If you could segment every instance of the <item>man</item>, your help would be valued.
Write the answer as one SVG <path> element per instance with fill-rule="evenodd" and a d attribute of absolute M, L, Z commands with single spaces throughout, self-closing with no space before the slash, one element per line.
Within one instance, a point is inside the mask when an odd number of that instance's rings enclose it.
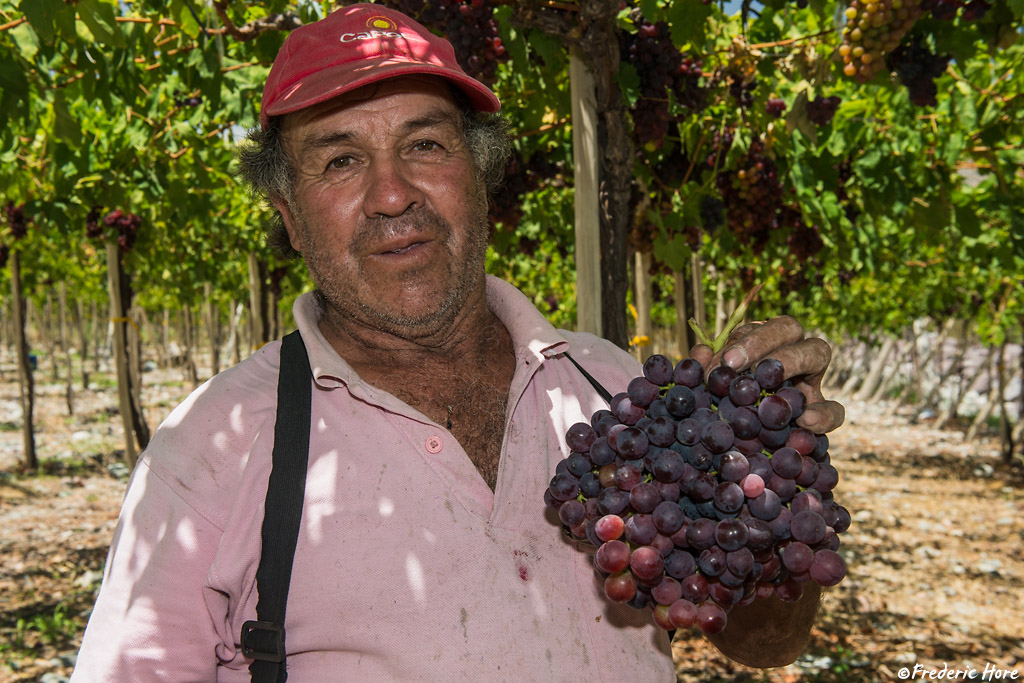
<path fill-rule="evenodd" d="M 510 285 L 484 275 L 488 184 L 505 160 L 495 95 L 459 70 L 450 46 L 401 14 L 374 5 L 354 5 L 290 34 L 265 85 L 260 130 L 243 158 L 244 172 L 279 210 L 289 245 L 303 255 L 317 290 L 296 300 L 295 316 L 308 359 L 298 383 L 312 392 L 310 412 L 296 428 L 309 438 L 305 486 L 290 504 L 301 516 L 290 581 L 284 587 L 258 582 L 262 524 L 279 516 L 264 513 L 280 416 L 292 407 L 277 395 L 283 345 L 274 342 L 197 390 L 161 426 L 133 476 L 73 681 L 247 681 L 253 649 L 243 651 L 261 602 L 284 588 L 288 598 L 283 643 L 291 681 L 462 680 L 472 681 L 675 680 L 668 639 L 643 612 L 606 602 L 585 547 L 568 539 L 546 518 L 542 495 L 557 462 L 566 456 L 565 429 L 607 406 L 566 355 L 570 354 L 606 387 L 624 387 L 639 369 L 626 353 L 590 335 L 557 331 Z M 768 601 L 731 612 L 730 627 L 713 641 L 738 661 L 763 666 L 791 662 L 805 645 L 818 597 L 812 592 L 795 604 Z M 829 351 L 788 318 L 744 329 L 723 358 L 739 369 L 772 352 L 806 390 L 815 431 L 827 431 L 842 422 L 841 407 L 823 400 L 817 388 Z M 714 364 L 708 349 L 694 352 L 707 365 Z"/>

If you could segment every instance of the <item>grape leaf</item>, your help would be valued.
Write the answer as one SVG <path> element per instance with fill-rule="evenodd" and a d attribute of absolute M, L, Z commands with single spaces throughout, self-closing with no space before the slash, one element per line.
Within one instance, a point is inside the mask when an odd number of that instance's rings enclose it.
<path fill-rule="evenodd" d="M 80 0 L 77 6 L 80 18 L 96 39 L 100 43 L 116 47 L 126 47 L 126 42 L 120 28 L 117 24 L 113 6 L 101 0 Z"/>
<path fill-rule="evenodd" d="M 46 43 L 53 43 L 55 36 L 55 25 L 58 13 L 66 7 L 62 0 L 22 0 L 19 8 L 42 41 Z"/>

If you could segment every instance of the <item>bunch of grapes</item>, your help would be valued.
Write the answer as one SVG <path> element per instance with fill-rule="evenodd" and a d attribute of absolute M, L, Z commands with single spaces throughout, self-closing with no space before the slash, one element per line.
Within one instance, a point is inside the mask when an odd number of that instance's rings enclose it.
<path fill-rule="evenodd" d="M 99 221 L 102 211 L 102 207 L 98 206 L 93 206 L 91 210 L 87 213 L 85 224 L 87 237 L 94 239 L 101 238 L 104 227 L 100 225 Z"/>
<path fill-rule="evenodd" d="M 17 240 L 23 238 L 27 233 L 27 228 L 28 220 L 25 216 L 24 212 L 25 204 L 15 205 L 13 201 L 9 201 L 5 208 L 8 224 L 12 237 Z"/>
<path fill-rule="evenodd" d="M 752 372 L 737 373 L 724 365 L 713 369 L 704 382 L 704 368 L 694 359 L 684 359 L 674 366 L 666 356 L 653 355 L 643 364 L 643 376 L 631 380 L 626 391 L 613 396 L 609 409 L 596 412 L 589 423 L 576 423 L 565 433 L 570 455 L 559 463 L 543 498 L 574 537 L 588 540 L 598 548 L 593 563 L 603 577 L 606 598 L 640 609 L 651 607 L 654 622 L 666 630 L 696 626 L 707 634 L 725 629 L 730 608 L 774 595 L 787 602 L 799 599 L 808 580 L 831 587 L 847 574 L 838 536 L 850 526 L 850 513 L 832 499 L 839 475 L 830 462 L 827 438 L 796 426 L 795 421 L 804 411 L 804 394 L 784 381 L 783 365 L 773 358 L 760 362 Z"/>
<path fill-rule="evenodd" d="M 847 23 L 844 29 L 842 43 L 838 50 L 844 62 L 844 73 L 860 83 L 868 82 L 885 64 L 885 56 L 897 46 L 922 13 L 921 0 L 852 0 L 846 11 Z"/>
<path fill-rule="evenodd" d="M 493 85 L 497 79 L 497 68 L 499 61 L 506 59 L 506 51 L 499 34 L 498 22 L 493 16 L 493 8 L 484 0 L 388 0 L 384 4 L 412 17 L 428 28 L 443 33 L 453 46 L 458 63 L 469 75 L 488 85 Z"/>
<path fill-rule="evenodd" d="M 896 72 L 902 82 L 908 89 L 911 101 L 918 106 L 935 106 L 937 93 L 935 79 L 944 72 L 950 59 L 949 55 L 937 56 L 916 37 L 910 42 L 901 45 L 887 57 L 887 63 L 892 70 Z"/>
<path fill-rule="evenodd" d="M 118 235 L 117 240 L 122 251 L 127 252 L 133 248 L 137 237 L 137 232 L 141 224 L 141 217 L 131 213 L 126 213 L 119 209 L 115 209 L 104 216 L 103 222 L 107 227 L 116 227 Z M 94 237 L 101 237 L 103 232 L 102 228 L 97 232 L 89 234 Z M 90 226 L 87 221 L 87 232 Z"/>
<path fill-rule="evenodd" d="M 634 124 L 634 136 L 641 145 L 651 142 L 660 143 L 669 132 L 670 115 L 668 95 L 670 91 L 677 102 L 690 110 L 699 111 L 706 107 L 707 93 L 701 82 L 703 77 L 702 62 L 689 56 L 684 57 L 672 40 L 667 24 L 660 22 L 653 24 L 639 17 L 636 21 L 637 30 L 635 34 L 622 34 L 620 38 L 620 52 L 622 60 L 634 66 L 639 76 L 641 95 L 631 112 Z"/>
<path fill-rule="evenodd" d="M 766 112 L 774 118 L 779 118 L 785 111 L 787 106 L 784 100 L 777 98 L 769 98 L 766 102 Z"/>
<path fill-rule="evenodd" d="M 186 97 L 184 92 L 176 91 L 174 101 L 176 107 L 180 108 L 189 107 L 194 108 L 199 106 L 202 102 L 202 98 L 198 96 L 190 96 Z"/>
<path fill-rule="evenodd" d="M 763 142 L 755 140 L 750 143 L 748 153 L 738 160 L 735 168 L 718 174 L 716 182 L 726 208 L 726 218 L 729 229 L 741 240 L 758 249 L 766 244 L 771 233 L 780 227 L 778 212 L 781 206 L 783 190 L 774 160 L 764 154 Z"/>
<path fill-rule="evenodd" d="M 752 79 L 747 81 L 735 75 L 731 77 L 729 88 L 730 95 L 736 100 L 739 107 L 743 108 L 747 108 L 753 105 L 755 97 L 754 92 L 757 86 L 757 79 Z"/>
<path fill-rule="evenodd" d="M 724 203 L 717 197 L 708 195 L 703 197 L 700 201 L 699 208 L 701 223 L 706 232 L 712 233 L 724 223 Z"/>
<path fill-rule="evenodd" d="M 818 126 L 825 126 L 832 120 L 841 102 L 841 98 L 837 96 L 832 96 L 824 98 L 816 98 L 808 101 L 806 107 L 807 115 L 811 122 Z"/>

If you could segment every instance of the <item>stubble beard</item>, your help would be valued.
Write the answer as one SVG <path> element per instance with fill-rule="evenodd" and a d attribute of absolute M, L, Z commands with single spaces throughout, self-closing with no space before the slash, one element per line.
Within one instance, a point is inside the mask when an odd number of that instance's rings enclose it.
<path fill-rule="evenodd" d="M 408 232 L 412 225 L 431 234 L 445 253 L 448 268 L 436 277 L 444 281 L 443 293 L 435 305 L 418 314 L 388 308 L 372 285 L 372 279 L 366 274 L 358 260 L 347 257 L 354 268 L 347 268 L 329 255 L 330 249 L 307 238 L 303 255 L 316 288 L 315 293 L 330 323 L 348 325 L 355 323 L 405 339 L 432 337 L 449 330 L 483 277 L 489 229 L 485 199 L 477 200 L 467 228 L 466 256 L 460 260 L 453 248 L 453 227 L 429 207 L 421 207 L 395 218 L 364 219 L 348 245 L 349 253 L 365 253 L 362 245 L 372 244 L 383 236 Z M 303 233 L 309 235 L 309 226 L 304 215 L 293 209 L 293 215 Z M 431 264 L 423 268 L 412 270 L 402 274 L 407 280 L 422 277 L 423 271 L 433 268 Z"/>

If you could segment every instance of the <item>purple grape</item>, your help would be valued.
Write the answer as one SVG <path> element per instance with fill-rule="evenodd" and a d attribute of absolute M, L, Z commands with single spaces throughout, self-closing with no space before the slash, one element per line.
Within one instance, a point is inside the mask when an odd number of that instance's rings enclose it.
<path fill-rule="evenodd" d="M 797 427 L 790 432 L 785 445 L 793 448 L 799 453 L 804 456 L 809 456 L 814 452 L 817 442 L 816 435 L 806 429 Z"/>
<path fill-rule="evenodd" d="M 724 480 L 738 483 L 746 477 L 749 473 L 749 463 L 748 458 L 737 451 L 727 451 L 722 456 L 718 468 L 720 477 Z"/>
<path fill-rule="evenodd" d="M 672 418 L 671 414 L 669 413 L 665 404 L 665 399 L 660 397 L 653 401 L 646 411 L 647 416 L 653 419 L 660 417 Z"/>
<path fill-rule="evenodd" d="M 675 579 L 669 576 L 665 576 L 651 591 L 651 596 L 659 605 L 670 605 L 681 598 L 682 594 L 682 589 L 680 583 Z"/>
<path fill-rule="evenodd" d="M 702 427 L 698 421 L 691 417 L 682 420 L 677 424 L 676 437 L 679 442 L 688 446 L 692 446 L 700 442 Z"/>
<path fill-rule="evenodd" d="M 824 462 L 828 455 L 829 443 L 828 437 L 824 434 L 816 435 L 816 443 L 815 448 L 811 455 L 818 463 Z"/>
<path fill-rule="evenodd" d="M 652 514 L 653 521 L 659 532 L 666 535 L 670 535 L 676 532 L 682 525 L 686 518 L 681 508 L 677 503 L 669 501 L 662 501 L 655 509 Z"/>
<path fill-rule="evenodd" d="M 773 519 L 767 520 L 773 534 L 778 541 L 787 540 L 791 538 L 790 525 L 792 514 L 789 509 L 782 506 L 778 513 Z"/>
<path fill-rule="evenodd" d="M 757 474 L 766 480 L 772 475 L 773 471 L 770 459 L 762 453 L 758 453 L 747 456 L 750 474 Z"/>
<path fill-rule="evenodd" d="M 553 477 L 549 485 L 549 490 L 553 498 L 558 501 L 565 501 L 576 497 L 579 492 L 579 480 L 574 476 L 567 472 L 560 472 Z"/>
<path fill-rule="evenodd" d="M 692 573 L 688 576 L 680 579 L 683 594 L 683 598 L 693 603 L 700 603 L 707 599 L 709 594 L 709 587 L 707 579 L 700 574 Z"/>
<path fill-rule="evenodd" d="M 793 514 L 790 524 L 792 538 L 799 542 L 810 546 L 818 543 L 824 539 L 827 525 L 821 515 L 811 510 L 804 510 Z"/>
<path fill-rule="evenodd" d="M 702 384 L 704 372 L 703 366 L 697 361 L 693 359 L 683 359 L 674 368 L 672 380 L 675 384 L 685 386 L 692 389 Z"/>
<path fill-rule="evenodd" d="M 755 562 L 751 551 L 747 548 L 742 548 L 727 553 L 726 558 L 727 569 L 736 576 L 743 577 L 747 577 L 753 570 Z"/>
<path fill-rule="evenodd" d="M 599 423 L 606 418 L 610 418 L 615 419 L 613 414 L 610 410 L 602 409 L 597 411 L 592 415 L 590 424 L 597 433 Z"/>
<path fill-rule="evenodd" d="M 650 544 L 655 538 L 658 532 L 653 520 L 649 514 L 634 514 L 625 522 L 624 529 L 624 535 L 627 541 L 635 547 Z"/>
<path fill-rule="evenodd" d="M 808 545 L 798 541 L 792 541 L 781 548 L 779 552 L 781 560 L 784 566 L 792 572 L 806 572 L 810 567 L 815 554 Z"/>
<path fill-rule="evenodd" d="M 798 485 L 806 487 L 811 486 L 816 479 L 820 468 L 817 462 L 809 456 L 805 455 L 802 458 L 802 467 L 801 471 L 795 478 Z"/>
<path fill-rule="evenodd" d="M 835 585 L 845 577 L 847 571 L 845 563 L 839 554 L 828 549 L 815 552 L 809 571 L 812 579 L 820 585 L 827 587 Z"/>
<path fill-rule="evenodd" d="M 797 486 L 794 480 L 783 477 L 777 474 L 772 474 L 766 482 L 766 488 L 775 492 L 784 503 L 790 501 L 797 491 Z"/>
<path fill-rule="evenodd" d="M 758 382 L 754 378 L 749 375 L 738 375 L 729 386 L 728 396 L 731 402 L 737 406 L 751 406 L 756 402 L 760 395 L 761 388 Z"/>
<path fill-rule="evenodd" d="M 598 475 L 593 472 L 587 472 L 579 479 L 579 487 L 580 491 L 586 498 L 590 499 L 596 497 L 602 489 Z"/>
<path fill-rule="evenodd" d="M 717 406 L 717 415 L 718 419 L 728 422 L 732 420 L 734 412 L 739 408 L 726 396 L 719 400 Z"/>
<path fill-rule="evenodd" d="M 852 519 L 848 510 L 844 507 L 837 504 L 836 509 L 838 519 L 836 524 L 832 525 L 836 533 L 843 533 L 849 529 Z"/>
<path fill-rule="evenodd" d="M 662 500 L 677 501 L 681 495 L 681 491 L 678 482 L 663 482 L 656 480 L 651 482 L 656 488 L 658 490 Z M 685 473 L 685 463 L 683 466 Z"/>
<path fill-rule="evenodd" d="M 803 466 L 803 462 L 802 458 L 796 450 L 788 447 L 782 447 L 775 451 L 771 458 L 771 462 L 773 471 L 782 477 L 789 479 L 793 479 L 800 474 Z"/>
<path fill-rule="evenodd" d="M 724 550 L 718 546 L 712 545 L 701 552 L 697 560 L 697 564 L 702 574 L 708 577 L 718 577 L 726 568 L 726 554 Z"/>
<path fill-rule="evenodd" d="M 635 425 L 644 415 L 644 407 L 636 404 L 631 401 L 628 396 L 614 405 L 613 411 L 616 417 L 624 424 L 630 426 Z"/>
<path fill-rule="evenodd" d="M 659 389 L 658 385 L 653 383 L 644 377 L 637 377 L 630 381 L 627 388 L 627 392 L 630 402 L 637 406 L 647 407 L 658 397 Z M 623 404 L 620 402 L 619 407 L 621 408 Z"/>
<path fill-rule="evenodd" d="M 686 464 L 682 456 L 670 449 L 665 449 L 654 461 L 651 470 L 654 477 L 657 481 L 664 482 L 674 482 L 679 481 L 683 474 Z"/>
<path fill-rule="evenodd" d="M 747 547 L 754 551 L 764 550 L 770 548 L 774 539 L 770 526 L 766 521 L 756 518 L 752 518 L 744 521 L 748 528 L 748 536 Z"/>
<path fill-rule="evenodd" d="M 616 434 L 614 437 L 610 435 L 609 442 L 624 459 L 633 459 L 642 458 L 649 446 L 649 440 L 645 432 L 635 427 L 627 427 Z"/>
<path fill-rule="evenodd" d="M 700 550 L 706 549 L 714 544 L 714 534 L 716 526 L 715 522 L 709 519 L 702 517 L 691 521 L 687 528 L 686 537 L 687 542 L 690 547 Z"/>
<path fill-rule="evenodd" d="M 821 515 L 824 513 L 824 506 L 821 499 L 821 494 L 817 491 L 813 489 L 807 489 L 795 495 L 790 504 L 790 508 L 794 515 L 805 510 L 809 510 Z"/>
<path fill-rule="evenodd" d="M 731 586 L 722 582 L 720 576 L 718 580 L 709 581 L 709 595 L 714 602 L 724 607 L 729 607 L 736 604 L 743 597 L 743 588 L 734 580 L 730 582 L 736 584 Z"/>
<path fill-rule="evenodd" d="M 792 412 L 790 419 L 794 420 L 803 414 L 806 402 L 806 400 L 802 392 L 793 387 L 784 387 L 777 391 L 775 395 L 781 397 L 789 403 Z"/>
<path fill-rule="evenodd" d="M 782 385 L 784 378 L 784 369 L 781 363 L 774 358 L 765 359 L 758 363 L 754 370 L 753 377 L 761 388 L 768 391 L 773 391 Z"/>
<path fill-rule="evenodd" d="M 572 451 L 583 453 L 587 453 L 596 437 L 595 431 L 591 425 L 581 422 L 572 425 L 566 433 L 566 443 Z"/>
<path fill-rule="evenodd" d="M 709 407 L 702 407 L 695 410 L 691 417 L 697 421 L 702 427 L 713 422 L 718 422 L 718 416 L 716 412 Z"/>
<path fill-rule="evenodd" d="M 695 409 L 706 408 L 710 407 L 713 403 L 713 397 L 708 389 L 705 385 L 701 385 L 693 389 L 695 404 Z"/>
<path fill-rule="evenodd" d="M 643 481 L 643 473 L 641 469 L 635 465 L 630 463 L 625 463 L 616 469 L 614 476 L 614 482 L 616 487 L 624 492 L 628 492 Z"/>
<path fill-rule="evenodd" d="M 714 476 L 706 472 L 702 472 L 690 482 L 686 490 L 690 496 L 696 501 L 709 501 L 714 497 L 717 484 Z"/>
<path fill-rule="evenodd" d="M 813 488 L 823 493 L 830 491 L 838 484 L 838 471 L 830 464 L 825 464 L 819 468 L 818 476 L 812 485 Z"/>
<path fill-rule="evenodd" d="M 676 436 L 677 424 L 669 417 L 659 417 L 652 420 L 646 426 L 644 430 L 648 437 L 650 443 L 660 447 L 667 447 L 676 441 Z"/>
<path fill-rule="evenodd" d="M 771 489 L 765 489 L 763 493 L 756 498 L 752 499 L 748 502 L 748 508 L 753 517 L 769 522 L 779 516 L 782 507 L 781 500 L 777 494 Z"/>
<path fill-rule="evenodd" d="M 694 393 L 690 388 L 682 385 L 677 385 L 669 389 L 665 396 L 664 401 L 666 410 L 674 417 L 678 419 L 689 417 L 696 408 L 696 401 Z"/>
<path fill-rule="evenodd" d="M 564 502 L 560 507 L 558 511 L 560 521 L 567 526 L 572 527 L 576 526 L 585 520 L 585 510 L 584 505 L 577 500 L 573 499 Z"/>
<path fill-rule="evenodd" d="M 613 486 L 613 487 L 604 488 L 598 496 L 598 503 L 599 509 L 602 515 L 618 515 L 624 512 L 627 508 L 629 504 L 629 494 Z"/>
<path fill-rule="evenodd" d="M 696 563 L 692 555 L 684 550 L 676 549 L 671 552 L 665 559 L 665 571 L 667 575 L 681 581 L 692 574 L 696 569 Z"/>
<path fill-rule="evenodd" d="M 660 491 L 650 482 L 645 482 L 636 485 L 630 489 L 630 504 L 634 511 L 645 514 L 653 511 L 661 501 Z"/>
<path fill-rule="evenodd" d="M 582 453 L 574 452 L 566 459 L 567 471 L 577 477 L 581 477 L 592 470 L 593 466 L 588 456 Z"/>
<path fill-rule="evenodd" d="M 732 428 L 728 422 L 718 421 L 708 423 L 703 428 L 701 434 L 701 441 L 708 449 L 712 453 L 723 453 L 731 447 L 734 441 L 734 434 Z"/>
<path fill-rule="evenodd" d="M 630 568 L 636 578 L 644 581 L 651 580 L 662 573 L 664 566 L 664 557 L 660 551 L 650 546 L 641 546 L 632 551 L 630 558 Z"/>
<path fill-rule="evenodd" d="M 643 365 L 643 373 L 646 379 L 657 385 L 664 386 L 672 381 L 674 368 L 671 362 L 666 356 L 659 354 L 655 354 L 647 358 Z"/>
<path fill-rule="evenodd" d="M 743 406 L 735 409 L 729 418 L 729 422 L 732 427 L 735 437 L 739 439 L 751 439 L 758 436 L 762 426 L 755 410 L 748 406 Z"/>
<path fill-rule="evenodd" d="M 716 526 L 715 537 L 716 542 L 724 551 L 728 552 L 738 550 L 747 544 L 749 536 L 749 530 L 747 526 L 744 522 L 737 519 L 727 519 L 718 522 Z"/>
<path fill-rule="evenodd" d="M 614 462 L 616 457 L 616 453 L 605 437 L 598 437 L 591 446 L 590 453 L 590 459 L 593 465 L 599 468 Z"/>
<path fill-rule="evenodd" d="M 733 482 L 723 482 L 716 487 L 713 497 L 714 505 L 717 509 L 727 513 L 731 513 L 738 512 L 745 500 L 742 490 L 739 485 Z"/>
<path fill-rule="evenodd" d="M 787 426 L 793 414 L 793 409 L 786 399 L 776 394 L 765 397 L 758 405 L 758 416 L 762 424 L 766 429 L 773 430 L 780 430 Z"/>
<path fill-rule="evenodd" d="M 732 382 L 737 376 L 736 371 L 730 367 L 722 365 L 715 368 L 708 374 L 706 385 L 711 394 L 720 398 L 729 395 L 729 387 Z"/>
<path fill-rule="evenodd" d="M 775 430 L 764 428 L 761 429 L 757 437 L 766 449 L 773 450 L 784 446 L 787 439 L 791 431 L 791 427 L 787 425 L 781 429 Z"/>

